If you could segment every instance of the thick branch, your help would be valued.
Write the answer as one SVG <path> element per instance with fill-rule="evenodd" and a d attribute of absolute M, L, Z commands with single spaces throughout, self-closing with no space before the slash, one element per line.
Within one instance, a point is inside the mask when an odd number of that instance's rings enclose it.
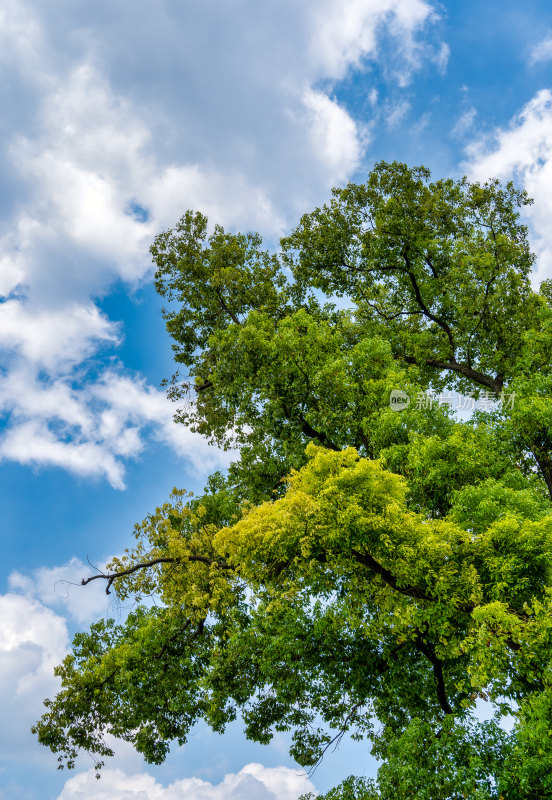
<path fill-rule="evenodd" d="M 398 592 L 414 599 L 419 599 L 433 602 L 434 598 L 426 594 L 423 590 L 416 587 L 408 586 L 402 586 L 398 585 L 397 579 L 388 569 L 384 567 L 370 555 L 361 553 L 352 549 L 352 554 L 358 562 L 367 567 L 373 572 L 381 577 L 384 582 L 393 589 Z"/>
<path fill-rule="evenodd" d="M 198 384 L 194 385 L 194 388 L 197 393 L 200 393 L 213 386 L 214 385 L 212 381 L 210 380 L 205 380 L 202 384 Z"/>
<path fill-rule="evenodd" d="M 434 278 L 438 280 L 438 274 L 430 258 L 426 255 L 425 257 L 425 261 L 431 270 Z"/>
<path fill-rule="evenodd" d="M 429 660 L 433 667 L 434 675 L 436 679 L 437 686 L 436 690 L 437 694 L 437 698 L 441 707 L 445 714 L 452 714 L 454 713 L 448 701 L 444 679 L 441 660 L 435 654 L 434 650 L 428 643 L 424 642 L 420 635 L 414 642 L 417 649 Z"/>
<path fill-rule="evenodd" d="M 331 441 L 325 433 L 315 430 L 305 418 L 301 412 L 293 414 L 291 409 L 284 401 L 281 406 L 286 418 L 291 422 L 295 422 L 298 421 L 301 425 L 301 429 L 304 434 L 310 438 L 318 440 L 324 447 L 339 452 L 340 448 Z"/>
<path fill-rule="evenodd" d="M 530 448 L 534 456 L 542 476 L 545 482 L 551 499 L 552 499 L 552 460 L 546 449 L 534 443 L 530 443 Z"/>
<path fill-rule="evenodd" d="M 397 578 L 386 568 L 375 559 L 371 555 L 352 550 L 352 554 L 358 562 L 369 568 L 373 572 L 381 577 L 386 584 L 399 593 L 417 600 L 422 600 L 436 603 L 437 599 L 426 593 L 423 589 L 413 586 L 405 586 L 399 585 Z M 463 613 L 470 614 L 475 608 L 475 604 L 465 603 L 459 603 L 457 609 Z"/>
<path fill-rule="evenodd" d="M 417 600 L 422 600 L 430 602 L 437 602 L 436 598 L 429 595 L 420 588 L 412 586 L 402 586 L 398 585 L 397 579 L 391 572 L 372 557 L 371 555 L 359 553 L 358 551 L 352 550 L 352 554 L 358 562 L 369 568 L 373 572 L 381 577 L 384 582 L 391 588 L 399 593 Z M 438 696 L 441 691 L 441 686 L 444 693 L 444 682 L 442 674 L 441 662 L 433 655 L 433 657 L 438 663 L 432 661 L 438 686 Z M 460 612 L 467 614 L 471 614 L 476 607 L 473 603 L 459 603 L 457 607 Z M 521 646 L 510 637 L 505 640 L 506 644 L 512 652 L 516 652 L 520 650 Z M 440 698 L 440 703 L 444 710 L 444 706 L 441 701 L 443 697 L 446 702 L 446 695 L 442 694 Z M 418 648 L 427 655 L 419 646 Z M 452 711 L 446 711 L 446 713 L 452 713 Z M 320 558 L 319 556 L 318 560 L 326 560 Z M 418 639 L 415 644 L 418 646 Z"/>
<path fill-rule="evenodd" d="M 477 383 L 490 389 L 499 397 L 503 387 L 503 379 L 499 376 L 493 377 L 477 371 L 466 365 L 456 362 L 455 360 L 443 361 L 437 359 L 427 358 L 422 361 L 428 366 L 434 367 L 441 370 L 450 370 L 458 373 L 472 380 Z M 413 364 L 419 364 L 418 360 L 411 356 L 404 356 L 403 359 L 406 363 Z"/>
<path fill-rule="evenodd" d="M 340 448 L 329 439 L 325 433 L 315 430 L 302 415 L 299 415 L 299 419 L 302 427 L 302 432 L 310 438 L 315 438 L 325 447 L 334 451 L 339 452 Z"/>

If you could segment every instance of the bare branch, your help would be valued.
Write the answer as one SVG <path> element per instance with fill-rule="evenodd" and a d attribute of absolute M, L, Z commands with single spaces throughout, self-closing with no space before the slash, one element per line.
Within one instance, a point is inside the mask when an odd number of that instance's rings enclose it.
<path fill-rule="evenodd" d="M 309 778 L 313 776 L 316 770 L 323 760 L 325 754 L 331 746 L 335 744 L 335 749 L 338 747 L 343 737 L 347 731 L 349 722 L 353 719 L 361 705 L 361 703 L 356 703 L 352 708 L 343 722 L 337 734 L 326 744 L 317 760 L 308 770 L 306 774 Z"/>
<path fill-rule="evenodd" d="M 110 594 L 111 586 L 116 579 L 129 575 L 141 569 L 145 569 L 160 563 L 179 563 L 183 561 L 196 562 L 203 563 L 209 566 L 215 565 L 221 569 L 230 570 L 234 568 L 224 562 L 219 562 L 204 556 L 195 555 L 191 555 L 184 558 L 164 557 L 160 557 L 144 562 L 140 562 L 124 570 L 108 574 L 100 573 L 90 577 L 81 579 L 81 585 L 84 586 L 96 579 L 107 579 L 106 594 Z"/>

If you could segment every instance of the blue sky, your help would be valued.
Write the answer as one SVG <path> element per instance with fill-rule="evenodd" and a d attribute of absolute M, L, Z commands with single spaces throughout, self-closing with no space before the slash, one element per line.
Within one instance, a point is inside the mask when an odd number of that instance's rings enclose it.
<path fill-rule="evenodd" d="M 282 800 L 297 797 L 309 787 L 287 754 L 285 738 L 264 749 L 245 742 L 237 726 L 220 738 L 200 728 L 188 747 L 173 753 L 164 767 L 148 768 L 124 746 L 97 783 L 85 758 L 73 774 L 56 772 L 54 759 L 34 742 L 27 728 L 41 714 L 41 698 L 56 691 L 51 668 L 64 657 L 71 633 L 107 612 L 118 614 L 94 584 L 83 591 L 66 583 L 89 573 L 86 558 L 99 565 L 126 546 L 133 524 L 166 499 L 173 486 L 200 491 L 209 472 L 227 465 L 229 459 L 174 422 L 159 382 L 172 372 L 171 351 L 154 291 L 148 247 L 156 233 L 172 225 L 187 208 L 197 208 L 230 229 L 259 230 L 271 245 L 306 211 L 326 200 L 332 186 L 363 178 L 375 161 L 396 159 L 428 165 L 436 176 L 513 179 L 536 199 L 526 216 L 538 260 L 535 281 L 552 275 L 552 7 L 543 0 L 433 3 L 429 0 L 205 0 L 201 3 L 141 0 L 49 0 L 0 0 L 0 381 L 0 480 L 3 554 L 0 593 L 0 798 L 120 798 Z M 320 791 L 352 772 L 372 774 L 375 767 L 362 746 L 344 743 L 311 778 Z"/>

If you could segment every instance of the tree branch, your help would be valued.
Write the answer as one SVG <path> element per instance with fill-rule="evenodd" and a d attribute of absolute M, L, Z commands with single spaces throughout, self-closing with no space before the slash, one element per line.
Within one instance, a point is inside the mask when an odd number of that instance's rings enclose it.
<path fill-rule="evenodd" d="M 454 360 L 444 361 L 431 358 L 427 358 L 422 361 L 428 366 L 434 367 L 441 370 L 450 370 L 461 374 L 477 383 L 490 389 L 498 396 L 501 392 L 503 387 L 503 379 L 498 375 L 494 378 L 483 373 L 479 372 L 464 364 L 459 363 Z M 406 363 L 419 365 L 421 363 L 412 356 L 403 356 L 402 358 Z"/>
<path fill-rule="evenodd" d="M 425 259 L 425 261 L 431 270 L 434 278 L 438 279 L 438 274 L 430 258 L 426 254 Z"/>
<path fill-rule="evenodd" d="M 426 593 L 423 589 L 413 586 L 403 586 L 399 585 L 396 577 L 386 568 L 370 555 L 362 553 L 352 549 L 352 554 L 358 562 L 369 568 L 373 572 L 381 577 L 386 584 L 399 593 L 417 600 L 422 600 L 433 603 L 437 601 L 436 598 Z M 463 613 L 470 614 L 476 606 L 470 603 L 458 603 L 457 609 Z"/>
<path fill-rule="evenodd" d="M 308 777 L 312 777 L 316 770 L 323 760 L 325 754 L 330 747 L 335 743 L 336 749 L 347 730 L 348 725 L 354 717 L 361 706 L 361 702 L 354 704 L 351 710 L 343 722 L 337 734 L 326 744 L 316 762 L 312 765 L 310 767 L 307 773 Z"/>
<path fill-rule="evenodd" d="M 451 350 L 451 358 L 454 359 L 455 350 L 455 346 L 452 332 L 448 324 L 443 320 L 432 313 L 425 304 L 409 259 L 407 254 L 405 252 L 403 255 L 407 268 L 406 272 L 413 287 L 417 303 L 427 317 L 438 325 L 446 334 Z"/>
<path fill-rule="evenodd" d="M 433 667 L 434 675 L 436 679 L 437 687 L 436 689 L 438 702 L 445 714 L 449 715 L 454 713 L 448 701 L 442 667 L 442 662 L 435 654 L 433 647 L 424 641 L 421 635 L 416 638 L 414 642 L 417 649 L 429 660 Z"/>
<path fill-rule="evenodd" d="M 310 438 L 314 438 L 316 439 L 327 448 L 339 452 L 340 448 L 329 439 L 325 433 L 315 430 L 300 413 L 299 418 L 302 428 L 302 432 Z"/>
<path fill-rule="evenodd" d="M 84 586 L 96 579 L 103 579 L 107 581 L 106 590 L 106 594 L 110 594 L 111 586 L 116 579 L 129 575 L 141 569 L 145 569 L 160 563 L 178 563 L 184 561 L 196 562 L 203 563 L 209 566 L 215 565 L 222 569 L 231 570 L 234 568 L 224 562 L 218 562 L 207 557 L 196 555 L 189 555 L 185 559 L 170 557 L 160 557 L 144 562 L 140 562 L 124 570 L 107 574 L 101 573 L 81 580 L 81 585 Z"/>
<path fill-rule="evenodd" d="M 299 422 L 301 426 L 301 431 L 307 436 L 312 439 L 316 439 L 326 448 L 339 452 L 341 448 L 334 444 L 325 433 L 315 430 L 305 418 L 301 412 L 299 412 L 294 415 L 288 405 L 284 402 L 282 402 L 282 409 L 287 419 L 291 422 Z"/>
<path fill-rule="evenodd" d="M 196 392 L 199 393 L 206 390 L 206 389 L 210 388 L 214 385 L 212 381 L 210 380 L 205 380 L 202 384 L 198 384 L 193 387 Z"/>
<path fill-rule="evenodd" d="M 381 577 L 384 582 L 393 589 L 398 592 L 414 599 L 419 599 L 434 602 L 434 598 L 426 594 L 423 590 L 416 587 L 406 586 L 399 586 L 396 578 L 388 569 L 383 566 L 370 555 L 361 553 L 352 549 L 352 554 L 358 562 L 367 567 L 373 572 Z"/>
<path fill-rule="evenodd" d="M 164 654 L 168 651 L 171 644 L 183 633 L 190 627 L 191 621 L 188 619 L 175 633 L 163 644 L 161 648 L 153 657 L 155 659 L 161 659 Z M 192 638 L 195 638 L 195 634 Z"/>
<path fill-rule="evenodd" d="M 215 292 L 219 300 L 219 303 L 223 311 L 228 314 L 234 323 L 241 326 L 241 322 L 238 318 L 228 307 L 225 301 L 219 288 L 215 288 Z"/>

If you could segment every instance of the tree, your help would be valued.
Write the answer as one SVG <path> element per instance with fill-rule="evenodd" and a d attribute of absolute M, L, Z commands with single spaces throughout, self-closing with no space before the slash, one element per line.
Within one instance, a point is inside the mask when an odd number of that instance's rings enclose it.
<path fill-rule="evenodd" d="M 106 580 L 106 590 L 138 603 L 123 625 L 105 619 L 74 638 L 73 651 L 57 669 L 63 687 L 33 730 L 70 768 L 82 748 L 100 761 L 111 752 L 105 733 L 130 741 L 153 764 L 163 760 L 173 739 L 183 745 L 195 721 L 203 719 L 217 732 L 240 714 L 248 737 L 265 744 L 276 731 L 291 731 L 293 756 L 303 765 L 314 766 L 332 741 L 346 732 L 367 740 L 382 763 L 376 783 L 350 779 L 327 798 L 542 798 L 552 796 L 552 591 L 552 285 L 546 281 L 537 292 L 529 284 L 533 259 L 519 214 L 530 199 L 511 184 L 431 181 L 428 170 L 380 162 L 364 184 L 334 190 L 331 202 L 304 217 L 275 254 L 262 249 L 260 236 L 208 231 L 205 217 L 189 212 L 152 245 L 157 289 L 168 304 L 165 317 L 179 368 L 168 391 L 181 404 L 177 419 L 223 447 L 240 449 L 226 476 L 214 474 L 200 498 L 175 490 L 167 503 L 136 527 L 136 546 L 90 580 Z M 464 420 L 433 396 L 454 391 L 477 398 L 481 408 Z M 389 403 L 394 389 L 411 399 L 399 413 Z M 485 700 L 494 712 L 492 719 L 481 723 L 476 704 Z M 500 724 L 507 714 L 514 718 L 510 731 Z"/>

